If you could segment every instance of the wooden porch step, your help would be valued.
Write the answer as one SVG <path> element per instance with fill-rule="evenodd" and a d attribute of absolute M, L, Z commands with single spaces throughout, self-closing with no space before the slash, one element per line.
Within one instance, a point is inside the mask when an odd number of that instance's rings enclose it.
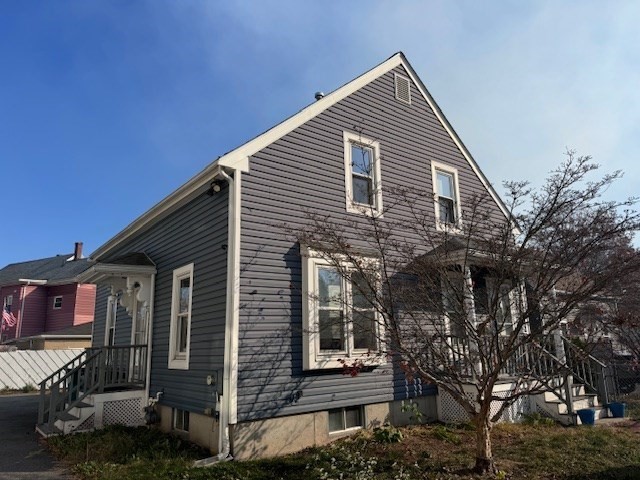
<path fill-rule="evenodd" d="M 79 418 L 67 412 L 61 412 L 55 416 L 57 420 L 66 421 L 74 421 L 79 419 Z"/>
<path fill-rule="evenodd" d="M 73 407 L 78 408 L 82 408 L 93 407 L 94 405 L 92 404 L 81 401 L 81 402 L 78 403 Z"/>
<path fill-rule="evenodd" d="M 37 432 L 44 437 L 48 437 L 63 434 L 63 431 L 54 425 L 44 424 L 36 425 L 36 432 Z"/>

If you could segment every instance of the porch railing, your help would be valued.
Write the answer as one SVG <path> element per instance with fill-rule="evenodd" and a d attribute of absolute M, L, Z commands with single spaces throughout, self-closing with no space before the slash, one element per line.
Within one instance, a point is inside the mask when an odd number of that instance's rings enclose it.
<path fill-rule="evenodd" d="M 73 408 L 81 404 L 88 395 L 121 389 L 138 388 L 144 388 L 146 380 L 147 350 L 147 345 L 132 345 L 89 348 L 41 382 L 38 424 L 53 426 L 56 420 L 61 419 Z"/>
<path fill-rule="evenodd" d="M 539 382 L 551 391 L 555 392 L 559 399 L 566 404 L 569 414 L 573 414 L 573 383 L 583 384 L 587 392 L 598 395 L 601 404 L 606 405 L 617 393 L 618 385 L 614 368 L 601 362 L 563 337 L 556 338 L 550 337 L 524 344 L 517 345 L 511 355 L 498 359 L 506 349 L 510 348 L 507 337 L 490 336 L 481 338 L 477 341 L 484 343 L 475 347 L 484 353 L 484 361 L 490 363 L 503 362 L 499 375 L 505 378 L 514 377 L 526 377 Z M 472 378 L 473 368 L 480 368 L 482 361 L 479 354 L 474 352 L 474 347 L 466 338 L 456 337 L 444 337 L 439 340 L 448 350 L 449 364 L 444 368 L 457 368 L 462 375 Z M 440 358 L 447 356 L 442 354 Z"/>
<path fill-rule="evenodd" d="M 591 393 L 597 394 L 601 403 L 606 406 L 618 393 L 618 384 L 615 371 L 613 366 L 607 365 L 574 344 L 568 339 L 563 336 L 563 341 L 567 363 L 573 375 L 580 383 L 584 384 L 586 389 Z"/>

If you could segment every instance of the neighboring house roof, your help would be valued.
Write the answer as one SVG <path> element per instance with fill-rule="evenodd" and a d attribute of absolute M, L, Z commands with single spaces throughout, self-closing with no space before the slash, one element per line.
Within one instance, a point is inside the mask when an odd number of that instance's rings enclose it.
<path fill-rule="evenodd" d="M 0 270 L 0 286 L 7 285 L 14 285 L 22 283 L 27 279 L 44 281 L 48 284 L 72 283 L 77 275 L 87 269 L 90 265 L 88 259 L 69 260 L 73 255 L 73 253 L 46 258 L 11 264 Z"/>
<path fill-rule="evenodd" d="M 453 140 L 472 169 L 505 216 L 510 219 L 509 210 L 479 168 L 477 164 L 428 91 L 426 87 L 407 60 L 402 52 L 398 52 L 382 63 L 301 110 L 301 111 L 235 149 L 219 157 L 180 187 L 134 221 L 92 253 L 91 257 L 97 260 L 138 232 L 151 226 L 205 190 L 223 166 L 246 172 L 249 168 L 248 158 L 289 133 L 369 83 L 399 66 L 403 66 L 422 95 L 434 112 L 437 118 Z"/>

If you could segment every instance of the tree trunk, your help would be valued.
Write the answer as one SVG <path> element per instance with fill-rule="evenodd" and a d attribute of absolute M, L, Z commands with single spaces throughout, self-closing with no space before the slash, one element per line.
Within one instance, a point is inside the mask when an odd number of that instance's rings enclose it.
<path fill-rule="evenodd" d="M 488 412 L 485 414 L 484 412 L 479 414 L 476 420 L 476 461 L 474 470 L 478 473 L 494 473 L 497 471 L 493 460 L 491 440 L 491 432 L 492 426 L 489 418 Z"/>

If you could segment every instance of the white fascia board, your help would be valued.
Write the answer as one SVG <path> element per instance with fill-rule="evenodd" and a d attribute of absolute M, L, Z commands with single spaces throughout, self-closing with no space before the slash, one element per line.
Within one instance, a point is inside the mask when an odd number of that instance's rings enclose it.
<path fill-rule="evenodd" d="M 20 284 L 33 285 L 43 285 L 47 284 L 47 280 L 39 279 L 25 279 L 21 278 L 17 280 Z"/>
<path fill-rule="evenodd" d="M 220 168 L 227 168 L 244 172 L 249 172 L 249 157 L 253 155 L 287 134 L 385 73 L 404 63 L 404 58 L 401 53 L 397 53 L 382 63 L 319 100 L 311 104 L 292 116 L 237 148 L 221 156 L 187 182 L 139 217 L 115 236 L 92 253 L 90 257 L 96 260 L 105 255 L 112 249 L 143 229 L 186 203 L 191 199 L 209 182 L 218 176 Z"/>
<path fill-rule="evenodd" d="M 220 157 L 219 162 L 235 162 L 241 159 L 246 159 L 258 152 L 318 115 L 335 104 L 392 69 L 403 63 L 402 53 L 398 53 L 382 63 L 327 95 L 304 108 L 299 112 L 234 150 Z"/>
<path fill-rule="evenodd" d="M 91 254 L 91 259 L 98 260 L 112 249 L 151 224 L 156 220 L 162 218 L 185 204 L 197 195 L 202 192 L 204 187 L 218 176 L 221 168 L 226 165 L 219 164 L 214 162 L 207 167 L 135 220 Z M 224 162 L 231 165 L 238 165 L 241 169 L 245 163 L 248 169 L 248 159 L 246 162 L 238 161 L 234 162 L 228 161 Z"/>
<path fill-rule="evenodd" d="M 508 220 L 513 221 L 508 209 L 489 181 L 480 169 L 478 165 L 451 125 L 448 121 L 420 78 L 413 68 L 402 54 L 398 54 L 402 56 L 402 62 L 407 72 L 422 95 L 434 112 L 436 117 L 452 139 L 474 172 Z"/>
<path fill-rule="evenodd" d="M 176 190 L 131 223 L 115 236 L 91 254 L 91 258 L 98 259 L 141 230 L 185 204 L 197 195 L 211 181 L 220 175 L 220 169 L 226 168 L 243 172 L 249 172 L 249 158 L 253 155 L 289 133 L 371 82 L 400 65 L 404 67 L 416 86 L 475 173 L 504 214 L 506 218 L 511 219 L 508 210 L 443 114 L 414 70 L 400 51 L 377 66 L 349 82 L 280 123 L 237 148 L 221 156 Z"/>
<path fill-rule="evenodd" d="M 97 264 L 94 265 L 77 276 L 75 280 L 79 283 L 97 283 L 104 278 L 117 276 L 122 277 L 141 275 L 152 275 L 156 273 L 156 268 L 152 266 L 131 265 L 111 264 Z"/>
<path fill-rule="evenodd" d="M 43 339 L 70 339 L 91 340 L 93 335 L 79 335 L 67 334 L 63 335 L 59 334 L 43 334 L 27 337 L 23 337 L 19 340 Z"/>

